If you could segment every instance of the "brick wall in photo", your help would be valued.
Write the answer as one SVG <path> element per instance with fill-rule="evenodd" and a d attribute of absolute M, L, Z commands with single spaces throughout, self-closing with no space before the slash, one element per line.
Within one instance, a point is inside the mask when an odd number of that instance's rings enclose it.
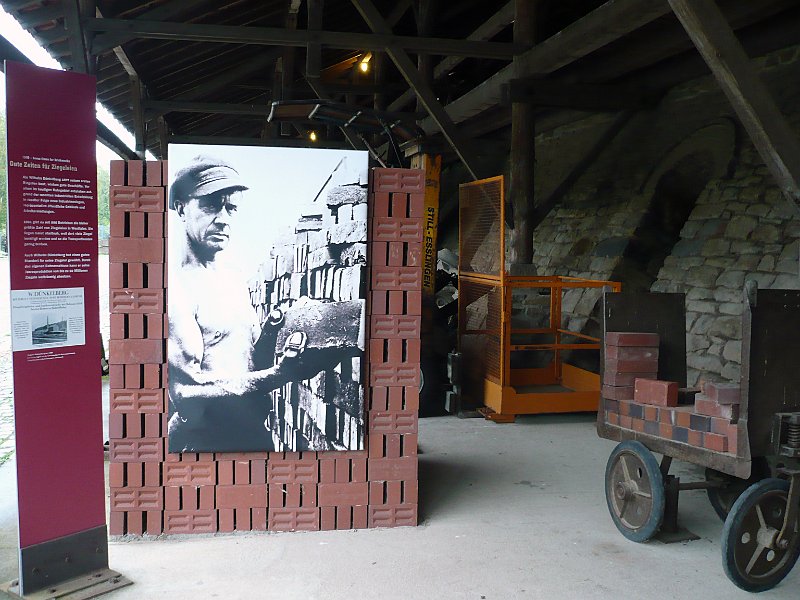
<path fill-rule="evenodd" d="M 340 185 L 324 191 L 321 197 L 303 208 L 293 231 L 278 239 L 250 285 L 251 300 L 263 328 L 271 310 L 279 309 L 289 316 L 293 306 L 321 302 L 325 310 L 311 327 L 321 327 L 329 323 L 323 315 L 332 321 L 354 319 L 361 312 L 366 294 L 361 282 L 367 264 L 368 220 L 368 185 Z M 271 423 L 274 448 L 285 451 L 304 451 L 310 449 L 363 450 L 365 429 L 364 392 L 362 385 L 365 373 L 363 355 L 349 357 L 309 380 L 288 383 L 272 392 L 272 415 L 283 415 Z M 343 328 L 336 340 L 341 346 L 354 347 L 358 340 L 348 339 Z M 279 360 L 277 353 L 272 359 Z"/>
<path fill-rule="evenodd" d="M 421 237 L 424 171 L 379 168 L 371 171 L 368 204 L 368 269 L 366 399 L 366 449 L 358 451 L 169 454 L 167 440 L 166 349 L 166 299 L 165 230 L 166 162 L 114 161 L 111 166 L 110 310 L 111 314 L 110 369 L 110 535 L 153 535 L 177 533 L 206 533 L 251 530 L 320 530 L 412 525 L 417 523 L 417 428 L 421 302 Z"/>

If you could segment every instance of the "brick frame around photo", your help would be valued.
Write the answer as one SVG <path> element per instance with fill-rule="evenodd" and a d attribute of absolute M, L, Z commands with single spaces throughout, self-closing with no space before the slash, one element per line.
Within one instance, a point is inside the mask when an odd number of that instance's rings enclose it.
<path fill-rule="evenodd" d="M 110 365 L 109 466 L 110 508 L 109 534 L 149 535 L 267 530 L 324 530 L 417 525 L 418 480 L 417 429 L 419 408 L 422 230 L 424 195 L 424 170 L 372 169 L 369 188 L 369 250 L 367 312 L 368 317 L 366 403 L 367 438 L 365 451 L 208 453 L 169 454 L 167 445 L 166 342 L 166 161 L 112 161 L 110 179 L 111 230 L 109 244 Z"/>

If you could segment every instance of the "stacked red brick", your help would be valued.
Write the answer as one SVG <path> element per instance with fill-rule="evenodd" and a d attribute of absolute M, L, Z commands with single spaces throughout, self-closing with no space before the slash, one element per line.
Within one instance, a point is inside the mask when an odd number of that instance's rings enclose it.
<path fill-rule="evenodd" d="M 606 423 L 627 429 L 720 452 L 737 452 L 738 408 L 740 391 L 738 385 L 706 383 L 703 394 L 697 394 L 694 405 L 678 406 L 679 388 L 677 382 L 657 380 L 658 348 L 658 335 L 649 333 L 609 333 L 606 338 L 606 356 L 603 391 Z"/>
<path fill-rule="evenodd" d="M 654 333 L 622 332 L 607 332 L 605 340 L 605 356 L 603 384 L 603 397 L 613 401 L 633 401 L 635 379 L 639 378 L 656 379 L 658 369 L 659 335 Z"/>
<path fill-rule="evenodd" d="M 379 169 L 372 172 L 370 228 L 372 233 L 370 335 L 372 339 L 367 444 L 366 451 L 285 453 L 169 453 L 167 448 L 165 274 L 164 256 L 166 162 L 113 161 L 111 171 L 110 303 L 111 307 L 110 534 L 208 533 L 241 530 L 299 530 L 340 529 L 417 524 L 417 426 L 421 297 L 421 233 L 424 184 L 424 171 Z"/>
<path fill-rule="evenodd" d="M 268 313 L 276 307 L 286 311 L 302 297 L 326 302 L 327 308 L 336 305 L 344 306 L 362 298 L 362 274 L 367 265 L 368 217 L 367 186 L 353 184 L 333 187 L 324 194 L 323 200 L 302 208 L 293 232 L 278 239 L 250 285 L 251 301 L 263 325 Z M 362 391 L 360 387 L 364 371 L 361 358 L 354 356 L 306 381 L 290 383 L 272 392 L 273 414 L 285 415 L 279 423 L 273 423 L 273 439 L 276 449 L 292 451 L 332 446 L 338 449 L 362 450 L 364 429 Z"/>

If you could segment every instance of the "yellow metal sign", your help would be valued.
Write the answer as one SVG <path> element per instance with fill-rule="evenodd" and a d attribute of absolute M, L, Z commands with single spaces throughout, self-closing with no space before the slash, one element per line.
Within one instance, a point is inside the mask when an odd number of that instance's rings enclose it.
<path fill-rule="evenodd" d="M 423 227 L 423 294 L 432 296 L 435 292 L 435 280 L 437 257 L 437 244 L 439 201 L 441 165 L 441 155 L 415 155 L 416 163 L 423 163 L 414 166 L 425 170 L 424 220 Z"/>

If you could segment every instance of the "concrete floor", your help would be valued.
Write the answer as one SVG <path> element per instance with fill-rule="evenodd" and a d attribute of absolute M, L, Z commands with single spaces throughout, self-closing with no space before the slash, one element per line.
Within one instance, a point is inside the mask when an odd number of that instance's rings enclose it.
<path fill-rule="evenodd" d="M 682 524 L 702 537 L 697 541 L 674 545 L 630 543 L 617 532 L 608 514 L 603 493 L 604 467 L 614 443 L 597 438 L 592 416 L 573 415 L 523 418 L 510 425 L 445 417 L 420 421 L 420 480 L 421 526 L 412 528 L 335 532 L 240 534 L 139 541 L 113 541 L 110 545 L 110 565 L 136 583 L 109 596 L 119 600 L 163 597 L 171 600 L 186 598 L 372 599 L 462 599 L 559 598 L 733 599 L 750 597 L 729 582 L 722 571 L 719 538 L 722 527 L 702 491 L 683 492 L 680 511 Z M 0 470 L 0 582 L 16 578 L 16 535 L 13 460 Z M 800 597 L 800 565 L 779 586 L 759 597 L 793 599 Z M 674 471 L 683 477 L 700 475 L 694 466 L 678 464 Z"/>

